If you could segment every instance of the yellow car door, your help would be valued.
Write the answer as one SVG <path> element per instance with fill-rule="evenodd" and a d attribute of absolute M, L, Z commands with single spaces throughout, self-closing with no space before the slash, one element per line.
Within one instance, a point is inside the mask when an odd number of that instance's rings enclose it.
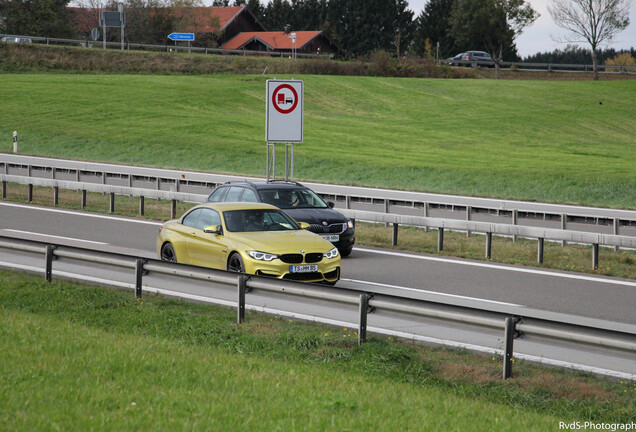
<path fill-rule="evenodd" d="M 226 269 L 227 249 L 223 234 L 207 233 L 203 230 L 207 227 L 216 225 L 221 228 L 221 221 L 219 213 L 212 209 L 203 208 L 200 209 L 196 224 L 189 233 L 187 241 L 189 258 L 191 264 L 201 266 L 222 269 Z"/>

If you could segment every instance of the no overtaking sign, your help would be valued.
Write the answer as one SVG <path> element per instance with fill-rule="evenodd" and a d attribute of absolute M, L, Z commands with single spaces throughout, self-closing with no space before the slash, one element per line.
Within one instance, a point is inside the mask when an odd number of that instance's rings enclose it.
<path fill-rule="evenodd" d="M 267 80 L 266 119 L 266 138 L 267 142 L 285 142 L 289 143 L 302 142 L 303 138 L 303 81 L 295 80 Z"/>

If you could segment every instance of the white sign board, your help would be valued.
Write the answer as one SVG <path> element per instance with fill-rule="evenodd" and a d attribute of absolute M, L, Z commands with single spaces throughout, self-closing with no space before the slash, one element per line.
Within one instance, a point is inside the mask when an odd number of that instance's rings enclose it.
<path fill-rule="evenodd" d="M 267 80 L 266 111 L 266 142 L 292 143 L 303 141 L 303 93 L 304 85 L 303 81 L 297 80 Z"/>

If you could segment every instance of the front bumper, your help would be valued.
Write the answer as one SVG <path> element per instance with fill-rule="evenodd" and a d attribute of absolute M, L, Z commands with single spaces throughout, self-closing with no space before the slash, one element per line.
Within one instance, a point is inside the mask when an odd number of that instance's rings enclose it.
<path fill-rule="evenodd" d="M 307 282 L 329 282 L 334 283 L 338 281 L 340 277 L 340 268 L 341 262 L 339 256 L 335 258 L 329 259 L 323 258 L 322 262 L 314 263 L 318 268 L 316 272 L 302 273 L 292 273 L 290 270 L 292 264 L 282 262 L 279 258 L 269 262 L 252 259 L 251 257 L 242 255 L 246 273 L 277 278 Z M 304 262 L 296 265 L 302 265 L 306 264 Z"/>

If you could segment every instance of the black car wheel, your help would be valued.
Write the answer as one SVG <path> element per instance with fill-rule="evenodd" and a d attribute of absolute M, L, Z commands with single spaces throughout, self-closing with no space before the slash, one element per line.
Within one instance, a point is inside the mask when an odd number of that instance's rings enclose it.
<path fill-rule="evenodd" d="M 348 247 L 350 248 L 343 249 L 339 249 L 339 252 L 342 257 L 347 257 L 351 254 L 353 247 Z"/>
<path fill-rule="evenodd" d="M 177 259 L 176 254 L 174 248 L 170 243 L 167 243 L 162 246 L 161 253 L 161 260 L 164 261 L 177 263 Z"/>
<path fill-rule="evenodd" d="M 233 253 L 230 257 L 228 261 L 227 269 L 228 271 L 239 272 L 243 273 L 245 271 L 243 261 L 241 257 L 238 253 Z"/>

